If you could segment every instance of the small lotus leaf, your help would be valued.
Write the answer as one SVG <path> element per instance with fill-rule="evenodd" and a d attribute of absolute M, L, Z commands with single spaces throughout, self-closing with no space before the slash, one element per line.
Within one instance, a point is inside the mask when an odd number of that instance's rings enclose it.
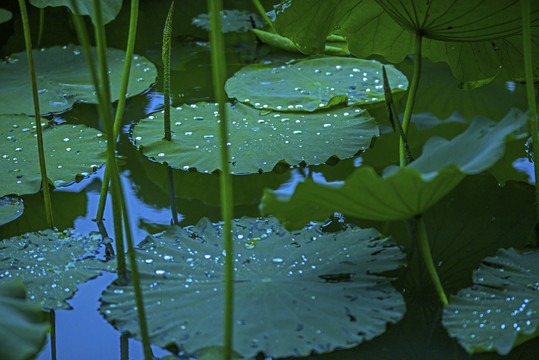
<path fill-rule="evenodd" d="M 405 308 L 402 296 L 392 288 L 388 279 L 374 274 L 396 269 L 401 263 L 404 255 L 389 238 L 382 238 L 376 230 L 347 225 L 344 230 L 336 233 L 324 233 L 320 224 L 314 224 L 298 232 L 290 233 L 274 218 L 242 218 L 233 222 L 235 281 L 234 350 L 243 356 L 252 357 L 261 352 L 273 357 L 308 355 L 311 351 L 326 352 L 339 348 L 353 347 L 384 332 L 387 322 L 396 322 L 403 316 Z M 190 354 L 209 346 L 222 346 L 224 265 L 225 255 L 222 238 L 223 224 L 213 224 L 204 218 L 195 227 L 184 229 L 174 226 L 161 235 L 146 238 L 137 250 L 143 295 L 145 300 L 151 342 L 157 346 L 166 347 L 175 344 Z M 127 284 L 114 283 L 103 292 L 100 311 L 117 328 L 139 337 L 133 287 Z"/>
<path fill-rule="evenodd" d="M 272 32 L 266 31 L 259 29 L 252 29 L 253 32 L 260 41 L 271 46 L 291 52 L 299 52 L 297 46 L 289 39 L 278 34 Z M 342 56 L 346 56 L 350 55 L 348 51 L 346 46 L 346 42 L 342 42 L 337 44 L 341 46 L 334 46 L 338 43 L 326 43 L 325 49 L 325 53 L 329 55 Z"/>
<path fill-rule="evenodd" d="M 101 2 L 103 21 L 106 24 L 115 19 L 122 7 L 122 0 L 109 0 Z M 48 6 L 54 7 L 65 6 L 69 8 L 74 14 L 74 8 L 72 7 L 71 0 L 29 0 L 32 5 L 40 8 L 44 8 Z M 80 15 L 89 15 L 95 23 L 92 0 L 74 0 L 77 5 Z"/>
<path fill-rule="evenodd" d="M 274 192 L 266 190 L 262 202 L 262 213 L 275 215 L 282 219 L 288 228 L 298 228 L 312 220 L 322 220 L 337 210 L 347 215 L 369 220 L 386 221 L 409 219 L 422 213 L 448 193 L 452 189 L 468 174 L 476 174 L 488 169 L 498 161 L 504 154 L 506 138 L 510 137 L 524 126 L 527 116 L 518 110 L 513 110 L 501 121 L 497 123 L 481 118 L 474 119 L 468 129 L 451 140 L 435 137 L 431 138 L 424 146 L 422 155 L 406 167 L 391 166 L 385 169 L 383 176 L 378 176 L 371 166 L 361 166 L 344 182 L 329 184 L 318 184 L 311 178 L 297 185 L 294 194 Z"/>
<path fill-rule="evenodd" d="M 379 132 L 378 127 L 367 111 L 357 108 L 335 108 L 326 112 L 306 113 L 277 112 L 268 110 L 260 111 L 244 104 L 239 103 L 235 105 L 227 104 L 231 163 L 230 172 L 237 174 L 264 171 L 271 171 L 278 162 L 285 162 L 291 165 L 297 165 L 303 161 L 310 165 L 323 163 L 333 156 L 348 158 L 369 146 L 373 136 L 377 136 Z M 219 137 L 218 106 L 213 103 L 200 103 L 171 109 L 172 141 L 163 140 L 163 113 L 157 113 L 142 120 L 135 126 L 132 136 L 136 145 L 142 148 L 145 155 L 157 161 L 182 169 L 196 168 L 200 172 L 211 172 L 221 168 L 219 155 L 220 143 Z"/>
<path fill-rule="evenodd" d="M 256 24 L 261 24 L 265 21 L 258 15 L 247 11 L 234 9 L 230 10 L 226 9 L 221 11 L 221 27 L 223 33 L 241 32 L 245 32 L 253 28 L 251 20 Z M 200 14 L 194 18 L 191 23 L 208 31 L 210 31 L 210 26 L 211 26 L 209 14 L 205 13 L 206 14 Z"/>
<path fill-rule="evenodd" d="M 71 307 L 66 301 L 76 292 L 78 284 L 98 276 L 105 267 L 104 263 L 96 259 L 98 247 L 104 243 L 100 234 L 94 232 L 87 235 L 82 235 L 69 229 L 59 232 L 48 229 L 9 238 L 0 241 L 1 258 L 0 263 L 0 283 L 13 278 L 21 278 L 28 290 L 29 299 L 47 309 L 70 309 Z"/>
<path fill-rule="evenodd" d="M 102 139 L 102 133 L 97 130 L 81 125 L 65 125 L 54 126 L 41 123 L 44 128 L 43 133 L 44 151 L 48 178 L 56 186 L 66 185 L 82 176 L 86 176 L 104 163 L 106 159 L 105 148 L 105 143 Z M 4 139 L 0 144 L 0 163 L 3 170 L 0 174 L 0 196 L 12 194 L 28 194 L 38 192 L 41 187 L 41 177 L 34 123 L 36 119 L 21 115 L 0 115 L 0 138 Z"/>
<path fill-rule="evenodd" d="M 0 24 L 3 23 L 7 22 L 12 19 L 12 13 L 8 10 L 1 8 L 0 9 Z"/>
<path fill-rule="evenodd" d="M 36 73 L 41 114 L 63 111 L 70 108 L 77 101 L 97 103 L 94 87 L 82 48 L 74 45 L 52 47 L 42 50 L 32 50 Z M 0 62 L 0 77 L 2 81 L 0 85 L 0 113 L 7 114 L 34 114 L 34 108 L 27 56 L 25 52 L 11 54 L 5 61 Z M 135 55 L 132 64 L 127 95 L 132 96 L 140 93 L 147 89 L 155 80 L 157 72 L 155 66 L 143 57 Z M 119 96 L 125 57 L 125 51 L 110 48 L 106 50 L 110 75 L 111 89 L 112 96 Z M 92 48 L 92 56 L 97 60 L 97 53 L 96 48 Z"/>
<path fill-rule="evenodd" d="M 41 310 L 39 306 L 26 300 L 26 291 L 23 283 L 19 280 L 15 281 L 5 281 L 0 284 L 0 359 L 23 360 L 33 358 L 45 344 L 49 327 L 48 321 Z"/>
<path fill-rule="evenodd" d="M 17 218 L 22 215 L 24 208 L 23 201 L 17 197 L 9 196 L 4 197 L 0 198 L 0 226 L 5 224 Z"/>
<path fill-rule="evenodd" d="M 368 60 L 353 58 L 331 57 L 302 60 L 283 65 L 267 64 L 255 64 L 244 67 L 227 80 L 225 87 L 228 96 L 260 109 L 311 111 L 343 103 L 350 105 L 357 105 L 382 104 L 384 100 L 384 94 L 382 74 L 382 64 L 374 60 Z M 385 65 L 392 91 L 397 93 L 405 91 L 408 86 L 407 78 L 391 65 Z"/>
<path fill-rule="evenodd" d="M 500 354 L 505 355 L 515 346 L 527 340 L 539 336 L 539 251 L 536 250 L 524 253 L 519 253 L 512 249 L 507 250 L 501 249 L 496 257 L 487 257 L 473 275 L 474 285 L 460 291 L 457 295 L 451 296 L 449 305 L 444 308 L 443 315 L 443 324 L 451 337 L 456 337 L 460 344 L 470 353 L 485 351 L 496 351 Z"/>

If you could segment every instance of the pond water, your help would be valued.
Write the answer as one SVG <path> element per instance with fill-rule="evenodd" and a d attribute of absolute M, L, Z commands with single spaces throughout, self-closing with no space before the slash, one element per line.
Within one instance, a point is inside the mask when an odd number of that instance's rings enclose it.
<path fill-rule="evenodd" d="M 535 359 L 538 339 L 523 344 L 504 357 L 494 354 L 469 355 L 448 335 L 440 323 L 440 309 L 427 277 L 413 285 L 402 286 L 408 303 L 404 320 L 389 326 L 386 333 L 356 348 L 308 357 L 317 359 Z M 163 165 L 148 160 L 133 145 L 129 137 L 132 125 L 149 114 L 163 108 L 162 84 L 159 80 L 148 91 L 128 99 L 118 149 L 121 158 L 119 162 L 134 238 L 138 243 L 148 235 L 164 231 L 171 223 L 170 201 L 167 186 L 167 171 Z M 115 279 L 113 274 L 105 274 L 79 286 L 79 290 L 69 302 L 74 309 L 56 311 L 56 343 L 58 359 L 120 359 L 120 335 L 97 311 L 101 292 Z M 416 112 L 434 112 L 442 119 L 449 117 L 453 111 L 460 111 L 468 120 L 474 115 L 483 115 L 498 121 L 512 105 L 525 109 L 524 90 L 520 84 L 495 83 L 469 93 L 457 89 L 446 65 L 426 63 Z M 182 1 L 177 3 L 172 44 L 172 104 L 176 106 L 204 101 L 213 101 L 209 45 L 206 31 L 191 24 L 191 19 L 206 11 L 205 1 Z M 54 190 L 52 196 L 56 226 L 60 229 L 71 227 L 82 233 L 99 230 L 94 220 L 104 171 L 102 167 L 89 177 L 75 184 Z M 174 170 L 180 226 L 194 225 L 203 217 L 219 222 L 218 175 Z M 234 208 L 234 216 L 260 217 L 259 200 L 264 188 L 290 188 L 290 180 L 302 172 L 297 168 L 275 173 L 235 176 L 235 199 L 239 202 Z M 169 0 L 141 1 L 139 28 L 135 52 L 148 58 L 157 65 L 160 80 L 162 69 L 160 58 L 162 29 Z M 251 33 L 233 33 L 226 36 L 227 45 L 228 77 L 249 63 L 268 61 L 278 62 L 299 58 L 300 54 L 288 53 L 258 45 Z M 471 283 L 471 271 L 481 258 L 495 253 L 500 244 L 483 241 L 482 253 L 465 261 L 465 265 L 443 268 L 457 257 L 439 253 L 438 267 L 442 269 L 442 280 L 449 284 L 448 292 L 453 293 Z M 19 219 L 0 227 L 1 238 L 46 228 L 41 194 L 22 196 L 26 210 Z M 43 47 L 76 42 L 64 10 L 47 8 Z M 313 175 L 330 181 L 344 179 L 363 161 L 375 161 L 375 155 L 336 161 L 331 165 L 308 166 Z M 94 105 L 77 103 L 71 110 L 53 116 L 69 123 L 83 124 L 103 130 Z M 530 221 L 531 186 L 513 185 L 510 205 L 524 221 Z M 455 190 L 455 194 L 470 194 L 470 188 L 480 202 L 490 195 L 478 187 L 486 184 L 495 192 L 499 184 L 482 174 L 467 179 Z M 116 20 L 107 26 L 109 47 L 124 48 L 129 9 L 124 8 Z M 19 21 L 15 21 L 14 30 L 6 32 L 0 40 L 1 56 L 24 50 Z M 428 213 L 433 227 L 442 232 L 448 226 L 442 219 L 446 209 L 459 213 L 465 205 L 454 203 L 452 197 Z M 500 204 L 492 202 L 471 211 L 482 212 L 479 229 L 488 229 L 490 219 L 503 213 Z M 142 346 L 138 341 L 129 339 L 129 359 L 142 359 Z M 249 1 L 225 1 L 225 8 L 246 9 L 256 13 Z M 106 206 L 104 226 L 109 233 L 113 232 L 111 205 Z M 407 59 L 397 67 L 411 79 L 412 61 Z M 524 147 L 514 150 L 523 154 L 516 164 L 529 170 Z M 37 358 L 43 360 L 51 359 L 50 341 Z M 394 234 L 405 233 L 402 224 L 392 224 L 389 232 Z M 30 8 L 31 25 L 36 27 L 38 12 Z M 353 219 L 345 219 L 356 224 L 382 227 L 377 223 L 368 223 Z M 16 1 L 8 1 L 5 7 L 17 13 Z M 167 351 L 154 347 L 155 356 L 166 356 Z M 264 1 L 268 9 L 272 1 Z M 468 246 L 464 251 L 473 252 Z"/>

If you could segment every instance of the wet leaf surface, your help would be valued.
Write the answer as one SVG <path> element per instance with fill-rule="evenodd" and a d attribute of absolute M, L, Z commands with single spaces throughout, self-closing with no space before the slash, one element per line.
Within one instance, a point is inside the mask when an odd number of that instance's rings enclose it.
<path fill-rule="evenodd" d="M 122 0 L 108 0 L 100 5 L 102 10 L 103 22 L 106 24 L 115 19 L 121 9 L 122 5 Z M 73 13 L 74 11 L 70 0 L 30 0 L 30 3 L 34 6 L 41 8 L 44 8 L 49 6 L 53 7 L 64 6 L 69 8 Z M 89 15 L 94 21 L 94 14 L 92 0 L 74 0 L 77 5 L 79 11 L 81 15 Z"/>
<path fill-rule="evenodd" d="M 24 210 L 23 200 L 13 196 L 6 196 L 1 198 L 0 199 L 0 226 L 12 221 L 21 216 Z"/>
<path fill-rule="evenodd" d="M 235 247 L 235 287 L 238 295 L 235 299 L 235 350 L 244 356 L 254 356 L 259 350 L 273 357 L 309 355 L 310 351 L 327 352 L 337 348 L 349 348 L 385 332 L 386 322 L 397 322 L 403 315 L 405 310 L 401 295 L 392 288 L 387 278 L 373 275 L 398 268 L 404 255 L 388 238 L 383 238 L 374 229 L 361 229 L 351 225 L 336 233 L 324 233 L 320 224 L 312 225 L 299 232 L 288 232 L 273 218 L 244 218 L 234 221 L 233 228 Z M 203 219 L 196 226 L 187 228 L 172 227 L 162 235 L 149 237 L 140 244 L 137 254 L 152 343 L 162 347 L 176 345 L 190 353 L 209 346 L 222 346 L 222 308 L 225 253 L 222 246 L 222 226 Z M 131 285 L 114 283 L 103 292 L 101 313 L 118 328 L 138 336 L 138 325 L 133 291 Z"/>

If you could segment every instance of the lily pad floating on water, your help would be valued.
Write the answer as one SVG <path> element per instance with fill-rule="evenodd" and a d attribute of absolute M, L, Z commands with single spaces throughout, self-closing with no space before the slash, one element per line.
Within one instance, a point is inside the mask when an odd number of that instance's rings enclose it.
<path fill-rule="evenodd" d="M 43 128 L 43 136 L 45 157 L 48 178 L 55 187 L 66 185 L 94 171 L 106 161 L 105 147 L 106 145 L 101 132 L 83 125 L 72 125 L 64 124 L 56 126 L 50 125 Z M 0 169 L 0 196 L 15 194 L 20 195 L 38 192 L 41 187 L 41 177 L 35 133 L 35 118 L 31 118 L 24 115 L 0 115 Z M 48 125 L 42 122 L 42 126 Z"/>
<path fill-rule="evenodd" d="M 347 179 L 343 182 L 321 184 L 316 182 L 311 178 L 297 185 L 293 194 L 266 190 L 262 200 L 262 213 L 274 215 L 281 219 L 288 228 L 297 229 L 312 220 L 323 220 L 336 211 L 358 218 L 379 221 L 389 221 L 409 219 L 422 213 L 448 193 L 468 174 L 477 174 L 493 166 L 504 154 L 506 139 L 514 138 L 513 134 L 518 133 L 517 137 L 524 136 L 519 132 L 526 122 L 526 115 L 519 110 L 513 109 L 503 120 L 498 123 L 479 117 L 474 119 L 466 131 L 451 140 L 433 136 L 424 146 L 422 155 L 406 167 L 390 166 L 385 169 L 383 175 L 379 176 L 371 166 L 361 166 Z"/>
<path fill-rule="evenodd" d="M 36 70 L 37 83 L 40 106 L 40 111 L 44 114 L 63 111 L 70 108 L 77 101 L 97 103 L 94 87 L 82 48 L 74 45 L 67 45 L 32 51 Z M 0 77 L 3 81 L 0 85 L 0 114 L 34 114 L 34 109 L 31 85 L 29 78 L 28 62 L 25 51 L 11 55 L 4 61 L 0 62 Z M 155 81 L 157 72 L 153 64 L 141 56 L 135 54 L 131 69 L 127 96 L 132 96 L 143 92 Z M 112 96 L 119 96 L 125 57 L 125 51 L 107 48 L 107 57 L 110 75 L 111 89 Z M 92 48 L 93 58 L 97 58 L 96 48 Z"/>
<path fill-rule="evenodd" d="M 518 253 L 512 249 L 507 250 L 501 249 L 496 257 L 487 257 L 473 275 L 474 286 L 461 290 L 457 295 L 451 296 L 449 305 L 444 308 L 442 322 L 451 337 L 456 337 L 459 343 L 470 353 L 485 351 L 496 351 L 502 355 L 508 354 L 513 347 L 525 341 L 538 336 L 539 314 L 539 250 L 522 253 Z"/>
<path fill-rule="evenodd" d="M 27 287 L 30 301 L 41 304 L 44 309 L 69 309 L 72 307 L 65 301 L 73 296 L 77 289 L 77 285 L 100 275 L 102 270 L 106 270 L 106 264 L 96 259 L 99 248 L 103 243 L 101 235 L 97 233 L 82 235 L 69 229 L 59 232 L 47 229 L 45 230 L 13 237 L 0 241 L 1 258 L 0 263 L 0 283 L 5 283 L 8 279 L 20 278 Z"/>
<path fill-rule="evenodd" d="M 402 264 L 404 255 L 389 238 L 382 238 L 375 229 L 361 229 L 352 225 L 337 233 L 324 233 L 320 224 L 312 225 L 299 232 L 287 232 L 275 218 L 244 218 L 233 222 L 235 277 L 235 351 L 246 357 L 253 357 L 260 351 L 271 357 L 305 356 L 312 352 L 327 352 L 339 348 L 353 347 L 384 332 L 387 322 L 398 322 L 406 310 L 402 296 L 391 286 L 388 278 L 372 275 L 396 269 Z M 174 225 L 161 235 L 147 237 L 139 246 L 137 253 L 142 290 L 145 301 L 151 343 L 158 346 L 172 348 L 176 346 L 190 353 L 209 346 L 222 346 L 224 255 L 221 224 L 213 224 L 204 218 L 196 226 L 184 229 Z M 114 283 L 103 292 L 100 310 L 107 320 L 122 331 L 139 336 L 134 293 L 131 285 Z"/>
<path fill-rule="evenodd" d="M 8 196 L 0 198 L 0 226 L 5 224 L 17 218 L 22 215 L 24 208 L 23 201 L 16 197 L 11 196 Z"/>
<path fill-rule="evenodd" d="M 243 10 L 232 9 L 232 10 L 225 9 L 221 11 L 221 27 L 223 33 L 242 32 L 248 31 L 252 28 L 251 17 L 256 24 L 261 24 L 265 22 L 259 15 Z M 210 32 L 211 23 L 209 14 L 206 13 L 197 15 L 192 21 L 193 24 Z"/>
<path fill-rule="evenodd" d="M 374 60 L 368 60 L 353 58 L 331 57 L 324 57 L 297 61 L 286 65 L 264 64 L 252 64 L 241 69 L 228 79 L 225 85 L 225 89 L 229 97 L 260 109 L 269 109 L 281 111 L 293 110 L 298 111 L 312 111 L 342 103 L 361 106 L 384 103 L 384 94 L 382 72 L 382 64 Z M 385 65 L 392 92 L 398 93 L 406 90 L 408 86 L 407 78 L 391 65 Z"/>
<path fill-rule="evenodd" d="M 297 165 L 303 161 L 310 165 L 323 163 L 334 155 L 342 159 L 351 157 L 369 146 L 373 137 L 379 134 L 378 127 L 367 111 L 357 108 L 337 108 L 324 112 L 318 112 L 311 114 L 294 112 L 260 111 L 244 104 L 239 103 L 234 105 L 227 104 L 231 161 L 231 172 L 237 174 L 271 171 L 278 162 L 285 162 L 291 165 Z M 172 141 L 163 140 L 163 112 L 156 113 L 140 121 L 134 128 L 132 135 L 135 145 L 141 147 L 145 155 L 159 162 L 185 170 L 195 168 L 200 172 L 211 172 L 220 169 L 218 107 L 215 103 L 199 103 L 171 109 Z"/>

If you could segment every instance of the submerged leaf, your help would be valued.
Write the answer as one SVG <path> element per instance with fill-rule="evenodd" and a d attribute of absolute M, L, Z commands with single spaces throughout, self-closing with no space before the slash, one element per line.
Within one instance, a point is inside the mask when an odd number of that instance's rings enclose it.
<path fill-rule="evenodd" d="M 63 111 L 72 107 L 76 101 L 97 103 L 94 86 L 88 68 L 86 59 L 80 46 L 68 45 L 62 47 L 57 46 L 41 50 L 33 50 L 33 57 L 35 65 L 40 108 L 42 114 Z M 0 77 L 3 81 L 0 85 L 0 114 L 34 114 L 34 109 L 31 85 L 29 78 L 29 70 L 26 52 L 11 54 L 5 61 L 0 62 Z M 157 73 L 155 66 L 143 57 L 135 55 L 131 67 L 127 96 L 132 96 L 140 93 L 147 89 L 155 80 Z M 119 96 L 125 58 L 125 51 L 109 48 L 107 52 L 111 90 L 112 96 Z M 92 48 L 92 56 L 97 60 L 97 53 L 96 48 Z"/>
<path fill-rule="evenodd" d="M 105 143 L 102 139 L 102 133 L 97 130 L 81 125 L 72 125 L 65 124 L 57 126 L 47 126 L 43 131 L 44 152 L 48 178 L 55 187 L 66 185 L 87 175 L 102 165 L 106 161 Z M 21 115 L 0 115 L 0 138 L 4 139 L 0 144 L 0 163 L 3 170 L 0 174 L 0 196 L 15 194 L 19 195 L 38 192 L 41 187 L 41 177 L 34 123 L 36 119 Z M 42 126 L 48 125 L 42 122 Z"/>
<path fill-rule="evenodd" d="M 0 265 L 0 283 L 5 283 L 8 279 L 21 278 L 28 290 L 29 298 L 32 302 L 39 303 L 44 309 L 70 309 L 71 307 L 66 301 L 76 292 L 78 284 L 98 276 L 105 268 L 104 263 L 96 259 L 99 248 L 103 243 L 102 236 L 94 232 L 86 236 L 68 229 L 60 232 L 49 229 L 13 237 L 0 241 L 1 258 Z"/>
<path fill-rule="evenodd" d="M 244 104 L 239 103 L 235 105 L 227 104 L 228 117 L 230 130 L 229 139 L 231 159 L 230 172 L 237 174 L 271 171 L 278 162 L 294 165 L 304 162 L 310 165 L 323 163 L 333 156 L 343 159 L 351 157 L 369 146 L 373 137 L 378 135 L 378 127 L 366 110 L 355 108 L 338 108 L 325 112 L 308 113 L 265 111 L 258 110 Z M 171 109 L 172 141 L 163 140 L 163 113 L 157 113 L 141 120 L 134 128 L 132 136 L 136 145 L 142 148 L 145 155 L 155 160 L 183 170 L 195 168 L 200 172 L 212 172 L 220 168 L 219 151 L 220 147 L 219 140 L 218 105 L 213 103 L 200 103 Z"/>
<path fill-rule="evenodd" d="M 108 1 L 103 1 L 101 5 L 102 11 L 103 22 L 106 24 L 115 19 L 121 9 L 122 5 L 122 0 L 106 0 Z M 69 8 L 73 13 L 74 11 L 71 2 L 73 0 L 30 0 L 30 3 L 34 6 L 41 8 L 44 8 L 49 6 L 54 7 L 64 6 Z M 94 17 L 96 16 L 94 14 L 92 0 L 74 0 L 77 5 L 80 15 L 89 15 L 95 23 Z"/>
<path fill-rule="evenodd" d="M 10 196 L 7 196 L 0 198 L 0 226 L 5 224 L 17 218 L 22 215 L 24 208 L 22 200 L 16 197 Z"/>
<path fill-rule="evenodd" d="M 39 306 L 26 300 L 26 290 L 23 283 L 20 281 L 5 281 L 0 284 L 0 359 L 23 360 L 32 358 L 37 354 L 44 345 L 46 341 L 49 328 L 49 324 L 44 314 L 41 310 Z"/>
<path fill-rule="evenodd" d="M 451 337 L 456 337 L 461 345 L 470 353 L 485 351 L 496 351 L 500 354 L 505 355 L 510 352 L 513 347 L 527 340 L 539 336 L 538 326 L 539 322 L 539 251 L 536 250 L 521 254 L 512 249 L 506 250 L 502 249 L 496 257 L 486 258 L 478 269 L 473 274 L 474 285 L 461 291 L 450 299 L 450 304 L 443 309 L 443 324 Z"/>
<path fill-rule="evenodd" d="M 324 57 L 297 61 L 286 65 L 265 64 L 255 64 L 244 67 L 227 80 L 225 87 L 228 96 L 260 109 L 270 109 L 282 111 L 313 111 L 317 109 L 330 107 L 337 104 L 360 105 L 383 104 L 384 96 L 382 73 L 382 64 L 374 60 L 368 60 L 353 58 L 331 57 Z M 386 65 L 389 81 L 393 92 L 404 92 L 408 86 L 407 78 L 392 66 Z"/>
<path fill-rule="evenodd" d="M 312 225 L 299 232 L 290 233 L 274 218 L 259 219 L 243 218 L 233 222 L 235 277 L 236 292 L 234 322 L 234 350 L 247 358 L 262 352 L 273 357 L 308 355 L 311 351 L 326 352 L 339 348 L 353 347 L 384 332 L 387 322 L 397 322 L 403 316 L 405 308 L 402 296 L 391 287 L 389 279 L 371 274 L 394 270 L 401 264 L 403 253 L 387 238 L 381 238 L 375 229 L 361 229 L 351 225 L 345 226 L 345 230 L 335 233 L 324 233 L 320 224 Z M 205 219 L 192 228 L 184 229 L 174 226 L 161 235 L 148 237 L 137 250 L 143 295 L 147 305 L 148 323 L 152 344 L 163 347 L 177 346 L 190 353 L 209 346 L 222 346 L 223 314 L 222 310 L 225 251 L 222 242 L 222 224 L 213 224 Z M 133 288 L 130 284 L 114 283 L 103 292 L 101 312 L 117 328 L 139 337 L 138 325 Z"/>

